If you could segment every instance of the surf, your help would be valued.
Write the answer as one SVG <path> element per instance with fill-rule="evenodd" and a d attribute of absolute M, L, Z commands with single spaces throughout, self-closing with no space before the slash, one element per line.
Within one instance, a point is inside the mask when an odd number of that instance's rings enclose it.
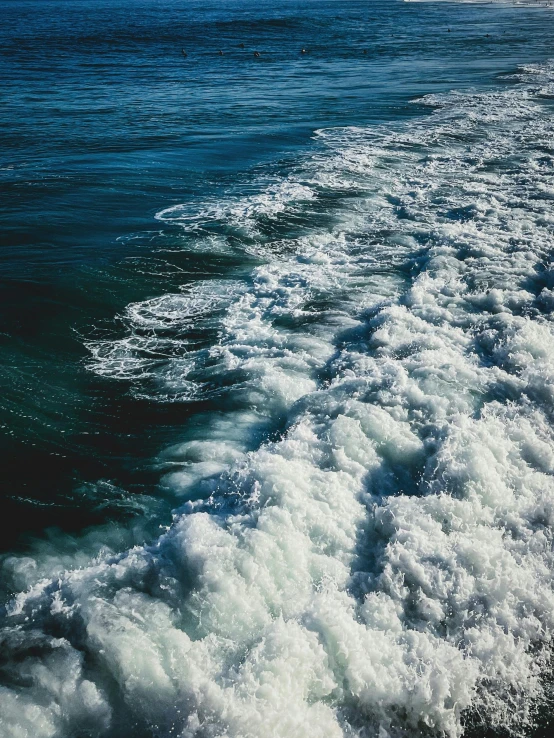
<path fill-rule="evenodd" d="M 431 112 L 408 122 L 387 126 L 323 129 L 281 180 L 219 202 L 163 209 L 157 216 L 196 238 L 199 249 L 218 249 L 229 234 L 243 234 L 238 248 L 255 255 L 259 263 L 227 279 L 210 279 L 128 306 L 120 316 L 120 336 L 89 343 L 89 370 L 113 381 L 127 382 L 135 396 L 174 402 L 211 401 L 215 407 L 186 441 L 166 448 L 163 484 L 176 500 L 172 523 L 153 542 L 70 565 L 53 577 L 14 557 L 19 590 L 5 608 L 2 651 L 11 657 L 1 691 L 6 736 L 121 735 L 122 731 L 144 736 L 399 736 L 414 733 L 460 736 L 468 719 L 499 727 L 525 731 L 546 699 L 554 609 L 552 535 L 554 501 L 552 277 L 552 63 L 523 67 L 500 89 L 430 95 L 417 102 Z"/>

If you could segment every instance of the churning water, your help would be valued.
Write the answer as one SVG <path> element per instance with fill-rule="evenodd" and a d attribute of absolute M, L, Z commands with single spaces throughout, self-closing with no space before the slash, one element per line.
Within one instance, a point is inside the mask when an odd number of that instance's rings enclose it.
<path fill-rule="evenodd" d="M 361 2 L 251 4 L 235 1 L 205 9 L 190 3 L 47 3 L 34 16 L 35 3 L 11 2 L 8 29 L 14 44 L 2 64 L 13 65 L 8 115 L 14 126 L 4 163 L 7 280 L 10 314 L 5 333 L 6 500 L 6 552 L 2 559 L 4 602 L 0 671 L 0 736 L 12 738 L 152 737 L 313 738 L 461 735 L 464 729 L 527 732 L 548 708 L 554 611 L 554 272 L 551 265 L 554 225 L 554 64 L 548 60 L 551 17 L 548 9 Z M 43 73 L 44 43 L 53 65 Z"/>

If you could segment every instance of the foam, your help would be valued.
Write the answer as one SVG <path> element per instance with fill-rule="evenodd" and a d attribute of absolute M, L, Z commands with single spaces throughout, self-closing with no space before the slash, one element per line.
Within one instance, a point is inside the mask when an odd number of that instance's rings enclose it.
<path fill-rule="evenodd" d="M 171 525 L 153 543 L 118 554 L 106 550 L 84 564 L 40 579 L 31 563 L 10 563 L 20 588 L 7 607 L 4 651 L 12 654 L 2 736 L 120 735 L 131 727 L 136 735 L 242 738 L 437 735 L 461 736 L 465 715 L 508 729 L 525 731 L 546 695 L 542 677 L 549 664 L 554 618 L 552 527 L 554 522 L 553 335 L 551 255 L 552 117 L 539 96 L 552 83 L 551 65 L 521 69 L 512 87 L 488 93 L 456 93 L 425 98 L 433 113 L 396 129 L 337 129 L 318 132 L 312 155 L 297 163 L 298 190 L 288 181 L 242 203 L 223 203 L 215 218 L 254 233 L 268 212 L 280 228 L 326 193 L 334 195 L 335 209 L 328 229 L 309 227 L 246 279 L 189 285 L 182 293 L 131 305 L 123 316 L 129 335 L 110 344 L 129 362 L 124 372 L 97 352 L 95 369 L 157 399 L 186 394 L 188 381 L 226 400 L 199 433 L 165 451 L 174 468 L 163 481 L 182 500 Z M 279 426 L 283 432 L 260 445 L 259 439 Z M 188 221 L 178 209 L 161 215 Z"/>
<path fill-rule="evenodd" d="M 274 219 L 281 214 L 298 212 L 299 203 L 313 200 L 316 194 L 310 187 L 298 181 L 285 179 L 270 183 L 255 182 L 259 187 L 263 184 L 263 191 L 247 196 L 237 196 L 211 202 L 206 202 L 203 206 L 175 205 L 158 212 L 156 216 L 162 222 L 178 224 L 188 232 L 210 231 L 219 226 L 228 231 L 234 229 L 239 233 L 252 236 L 260 234 L 256 223 L 262 218 Z"/>

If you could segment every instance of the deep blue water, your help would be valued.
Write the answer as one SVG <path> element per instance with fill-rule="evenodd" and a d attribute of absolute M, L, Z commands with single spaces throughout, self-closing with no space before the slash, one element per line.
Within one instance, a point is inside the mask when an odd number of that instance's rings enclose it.
<path fill-rule="evenodd" d="M 278 474 L 263 457 L 266 449 L 292 444 L 283 455 L 291 465 L 290 485 L 316 491 L 326 484 L 294 463 L 308 435 L 294 439 L 306 416 L 314 419 L 322 446 L 310 457 L 321 473 L 338 467 L 345 477 L 366 463 L 363 486 L 374 484 L 378 507 L 385 498 L 420 499 L 431 492 L 465 500 L 461 472 L 445 468 L 463 446 L 469 496 L 500 481 L 473 475 L 471 459 L 488 439 L 507 433 L 504 448 L 483 456 L 483 469 L 503 468 L 510 488 L 537 500 L 532 516 L 522 506 L 492 523 L 483 512 L 482 525 L 527 542 L 527 532 L 513 532 L 523 518 L 550 541 L 550 448 L 554 448 L 547 419 L 517 420 L 511 407 L 550 414 L 552 15 L 548 7 L 399 2 L 397 0 L 0 0 L 0 549 L 4 552 L 1 589 L 10 595 L 68 572 L 67 624 L 54 619 L 51 589 L 15 612 L 26 617 L 5 640 L 25 666 L 0 671 L 8 715 L 0 736 L 120 736 L 128 724 L 137 736 L 383 736 L 460 729 L 460 714 L 472 714 L 472 690 L 488 683 L 498 697 L 484 723 L 506 725 L 504 690 L 528 704 L 541 699 L 525 654 L 539 648 L 534 633 L 549 633 L 548 602 L 482 581 L 463 604 L 457 588 L 441 596 L 428 584 L 409 584 L 422 560 L 447 571 L 463 540 L 443 560 L 438 553 L 418 555 L 425 525 L 404 537 L 391 533 L 385 520 L 364 523 L 352 505 L 337 502 L 332 517 L 352 544 L 349 554 L 324 518 L 308 536 L 334 564 L 306 575 L 320 594 L 326 581 L 340 581 L 340 566 L 353 571 L 348 590 L 359 600 L 380 587 L 378 574 L 393 547 L 405 544 L 418 561 L 395 580 L 411 592 L 403 627 L 425 635 L 432 608 L 444 608 L 432 637 L 465 654 L 470 626 L 478 631 L 477 600 L 495 614 L 487 634 L 495 645 L 502 634 L 520 644 L 489 654 L 476 637 L 473 649 L 495 674 L 471 670 L 441 650 L 412 667 L 421 676 L 424 663 L 462 675 L 447 695 L 427 696 L 399 669 L 368 674 L 357 663 L 344 666 L 322 634 L 332 626 L 305 626 L 317 635 L 345 686 L 328 686 L 315 646 L 292 633 L 275 637 L 257 633 L 268 618 L 284 618 L 282 628 L 316 622 L 325 606 L 313 599 L 300 616 L 289 603 L 310 599 L 303 585 L 262 572 L 264 607 L 253 608 L 245 623 L 229 626 L 241 601 L 257 601 L 246 585 L 228 585 L 229 612 L 213 601 L 246 562 L 224 569 L 236 548 L 221 554 L 222 581 L 195 577 L 202 547 L 223 552 L 226 545 L 207 524 L 193 522 L 205 513 L 243 542 L 270 499 L 294 520 L 316 514 L 282 499 Z M 196 644 L 208 636 L 241 646 L 192 655 L 194 648 L 142 634 L 144 648 L 195 664 L 202 678 L 174 674 L 164 680 L 152 665 L 135 665 L 128 649 L 138 634 L 122 622 L 146 594 L 161 608 L 145 618 L 172 624 Z M 104 582 L 106 612 L 89 603 L 70 574 L 125 553 L 135 543 L 146 561 L 122 578 L 121 590 L 107 574 L 89 574 Z M 349 431 L 326 423 L 349 414 L 337 400 L 313 400 L 345 379 L 363 382 L 346 391 L 376 410 L 373 420 L 361 421 L 366 436 L 383 431 L 375 452 Z M 238 677 L 239 664 L 270 659 L 260 644 L 272 643 L 282 660 L 265 709 L 255 705 L 259 675 Z M 464 267 L 443 287 L 440 310 L 423 297 L 419 313 L 417 275 L 443 279 L 454 258 L 450 252 L 429 268 L 436 248 L 454 249 Z M 44 667 L 63 685 L 65 672 L 75 673 L 74 697 L 51 696 L 32 661 L 39 649 Z M 366 361 L 379 361 L 391 347 L 391 361 L 405 362 L 422 336 L 429 353 L 407 366 L 410 381 Z M 538 555 L 538 542 L 512 555 L 539 591 L 549 564 L 528 563 Z M 295 687 L 289 642 L 298 642 L 310 684 Z M 484 418 L 492 427 L 448 447 L 455 429 Z M 415 645 L 392 646 L 386 663 L 416 664 Z M 481 367 L 462 370 L 450 352 L 458 345 Z M 283 554 L 284 571 L 307 557 L 297 530 L 298 552 Z M 119 636 L 100 637 L 98 621 L 120 622 Z M 325 504 L 331 509 L 351 483 L 338 481 Z M 362 660 L 375 665 L 388 646 L 371 645 Z M 353 447 L 350 465 L 338 463 L 337 449 Z M 501 663 L 508 675 L 499 687 L 495 681 Z M 218 698 L 205 685 L 212 679 L 222 691 Z M 19 724 L 17 704 L 32 711 Z M 380 389 L 372 388 L 376 376 L 390 377 Z M 392 309 L 414 311 L 413 323 Z M 272 561 L 271 546 L 254 556 Z M 377 474 L 367 459 L 383 458 Z M 496 427 L 490 417 L 508 408 Z M 291 724 L 278 722 L 290 707 Z"/>

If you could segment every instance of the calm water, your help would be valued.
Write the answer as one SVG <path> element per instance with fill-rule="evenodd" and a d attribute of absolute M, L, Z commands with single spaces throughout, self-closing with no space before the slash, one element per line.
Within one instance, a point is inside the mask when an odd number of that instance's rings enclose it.
<path fill-rule="evenodd" d="M 548 8 L 339 0 L 282 1 L 0 0 L 1 233 L 0 496 L 1 588 L 6 605 L 0 668 L 1 737 L 42 736 L 321 737 L 460 733 L 464 722 L 504 730 L 515 718 L 529 734 L 534 705 L 542 704 L 549 640 L 554 630 L 552 527 L 554 512 L 553 215 L 554 16 Z"/>

